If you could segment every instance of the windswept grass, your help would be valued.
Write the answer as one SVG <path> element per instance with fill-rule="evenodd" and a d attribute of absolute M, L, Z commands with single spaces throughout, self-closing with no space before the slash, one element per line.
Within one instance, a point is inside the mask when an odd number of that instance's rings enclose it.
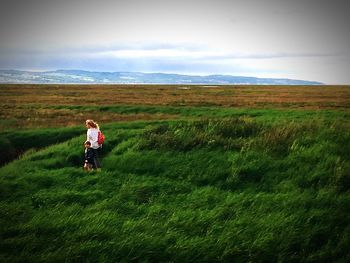
<path fill-rule="evenodd" d="M 0 146 L 6 163 L 0 169 L 0 262 L 350 262 L 350 157 L 349 86 L 223 86 L 207 87 L 199 85 L 187 86 L 165 85 L 0 85 Z M 107 139 L 102 150 L 102 172 L 85 173 L 82 168 L 85 134 L 84 121 L 88 118 L 97 119 Z"/>
<path fill-rule="evenodd" d="M 280 122 L 268 121 L 269 117 L 240 116 L 228 118 L 208 118 L 180 121 L 142 122 L 111 124 L 103 126 L 107 141 L 103 149 L 103 172 L 84 173 L 81 167 L 82 146 L 83 135 L 76 137 L 38 151 L 30 152 L 0 169 L 0 260 L 6 262 L 173 262 L 346 262 L 350 260 L 348 249 L 350 245 L 350 153 L 350 131 L 349 122 L 316 117 L 302 120 Z"/>

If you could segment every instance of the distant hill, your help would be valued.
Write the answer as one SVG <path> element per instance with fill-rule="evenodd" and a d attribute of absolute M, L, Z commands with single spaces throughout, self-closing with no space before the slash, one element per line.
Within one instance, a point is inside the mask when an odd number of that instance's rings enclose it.
<path fill-rule="evenodd" d="M 202 76 L 160 73 L 121 72 L 94 72 L 79 70 L 61 70 L 40 72 L 9 70 L 0 70 L 0 83 L 51 83 L 66 84 L 70 83 L 83 84 L 89 83 L 114 84 L 252 84 L 287 85 L 318 85 L 323 83 L 311 81 L 288 79 L 264 78 L 224 75 L 212 75 Z"/>

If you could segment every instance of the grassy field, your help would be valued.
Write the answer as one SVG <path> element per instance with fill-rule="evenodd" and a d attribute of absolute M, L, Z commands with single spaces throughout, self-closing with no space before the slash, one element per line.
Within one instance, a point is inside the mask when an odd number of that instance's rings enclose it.
<path fill-rule="evenodd" d="M 0 145 L 6 156 L 0 171 L 0 262 L 350 262 L 350 226 L 350 86 L 311 86 L 221 86 L 215 87 L 185 86 L 85 86 L 1 85 L 0 89 L 1 103 L 1 122 Z M 81 167 L 85 133 L 84 122 L 88 117 L 98 120 L 107 138 L 101 158 L 103 167 L 101 172 L 85 173 Z"/>

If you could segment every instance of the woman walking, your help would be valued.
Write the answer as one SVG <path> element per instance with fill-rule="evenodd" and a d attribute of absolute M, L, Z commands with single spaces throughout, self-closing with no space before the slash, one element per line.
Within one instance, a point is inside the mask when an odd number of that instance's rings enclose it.
<path fill-rule="evenodd" d="M 99 161 L 98 155 L 98 150 L 100 147 L 100 145 L 98 143 L 98 134 L 100 129 L 98 124 L 92 120 L 86 120 L 87 136 L 87 142 L 88 140 L 91 144 L 91 147 L 94 154 L 94 158 L 93 165 L 95 169 L 99 170 L 101 169 L 101 165 Z"/>

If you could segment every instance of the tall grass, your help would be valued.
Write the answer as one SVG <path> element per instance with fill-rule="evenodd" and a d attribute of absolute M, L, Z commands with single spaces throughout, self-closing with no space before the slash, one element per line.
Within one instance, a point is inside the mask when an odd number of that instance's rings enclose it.
<path fill-rule="evenodd" d="M 37 149 L 54 144 L 60 143 L 76 136 L 77 136 L 83 132 L 83 128 L 77 127 L 68 127 L 70 128 L 48 129 L 36 129 L 23 131 L 19 130 L 20 131 L 13 130 L 7 131 L 0 134 L 0 147 L 2 150 L 3 156 L 0 160 L 0 166 L 11 161 L 19 156 L 29 149 Z"/>
<path fill-rule="evenodd" d="M 0 260 L 6 262 L 139 262 L 346 262 L 350 260 L 348 249 L 350 245 L 350 183 L 349 178 L 350 156 L 348 152 L 350 140 L 349 122 L 332 121 L 318 117 L 290 122 L 267 121 L 269 117 L 240 116 L 232 118 L 207 118 L 199 120 L 127 123 L 107 125 L 104 130 L 108 143 L 103 147 L 102 172 L 85 173 L 81 167 L 82 145 L 83 135 L 43 149 L 25 154 L 21 159 L 11 162 L 0 169 Z"/>

